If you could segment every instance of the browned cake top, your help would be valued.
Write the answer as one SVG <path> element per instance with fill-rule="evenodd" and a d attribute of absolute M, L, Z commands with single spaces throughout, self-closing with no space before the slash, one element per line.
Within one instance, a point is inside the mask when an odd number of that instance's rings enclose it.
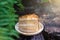
<path fill-rule="evenodd" d="M 20 19 L 18 20 L 23 19 L 32 19 L 30 20 L 34 19 L 38 20 L 38 16 L 35 14 L 26 14 L 28 15 L 24 15 L 18 18 Z"/>

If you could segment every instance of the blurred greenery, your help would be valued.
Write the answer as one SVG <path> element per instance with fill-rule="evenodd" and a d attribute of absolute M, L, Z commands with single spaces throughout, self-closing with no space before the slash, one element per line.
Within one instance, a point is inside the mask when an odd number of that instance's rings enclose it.
<path fill-rule="evenodd" d="M 18 3 L 16 4 L 19 8 L 19 11 L 23 11 L 24 10 L 24 6 L 22 4 L 22 0 L 17 0 Z"/>
<path fill-rule="evenodd" d="M 17 4 L 17 0 L 0 0 L 0 40 L 15 40 L 11 37 L 14 36 L 18 38 L 19 37 L 18 34 L 14 28 L 15 24 L 15 23 L 17 20 L 18 15 L 15 14 L 16 11 L 14 10 L 13 6 L 16 2 Z"/>
<path fill-rule="evenodd" d="M 48 2 L 48 0 L 41 0 L 41 4 L 42 3 Z"/>
<path fill-rule="evenodd" d="M 11 36 L 14 36 L 18 38 L 19 36 L 17 31 L 16 33 L 16 30 L 14 28 L 15 25 L 18 19 L 16 18 L 19 16 L 14 13 L 16 12 L 13 7 L 15 3 L 18 5 L 20 10 L 23 10 L 24 8 L 24 7 L 21 2 L 23 0 L 0 0 L 0 40 L 13 40 L 15 39 Z M 46 0 L 44 0 L 44 1 L 45 1 Z"/>

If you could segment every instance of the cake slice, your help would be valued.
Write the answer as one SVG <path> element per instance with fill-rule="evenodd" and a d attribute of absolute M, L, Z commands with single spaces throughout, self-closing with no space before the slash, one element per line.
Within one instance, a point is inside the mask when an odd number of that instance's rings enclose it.
<path fill-rule="evenodd" d="M 24 15 L 20 17 L 19 18 L 19 30 L 23 32 L 30 33 L 37 32 L 39 29 L 39 20 L 38 22 L 39 18 L 36 14 L 26 14 L 28 15 Z"/>

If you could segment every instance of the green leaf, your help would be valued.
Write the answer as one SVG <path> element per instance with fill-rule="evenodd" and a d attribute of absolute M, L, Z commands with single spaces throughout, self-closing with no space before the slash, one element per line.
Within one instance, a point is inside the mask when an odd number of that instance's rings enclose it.
<path fill-rule="evenodd" d="M 11 30 L 10 35 L 16 36 L 18 38 L 20 37 L 16 34 L 18 34 L 16 30 Z"/>
<path fill-rule="evenodd" d="M 9 3 L 5 1 L 4 1 L 2 2 L 0 2 L 0 5 L 4 5 Z"/>
<path fill-rule="evenodd" d="M 9 30 L 5 28 L 1 28 L 0 26 L 0 31 L 2 31 L 3 33 L 3 31 L 7 32 Z"/>
<path fill-rule="evenodd" d="M 0 36 L 0 40 L 15 40 L 13 38 L 6 36 Z"/>

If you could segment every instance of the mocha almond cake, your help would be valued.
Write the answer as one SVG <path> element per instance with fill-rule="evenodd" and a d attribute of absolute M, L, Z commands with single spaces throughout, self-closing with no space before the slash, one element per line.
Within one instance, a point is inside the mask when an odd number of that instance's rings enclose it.
<path fill-rule="evenodd" d="M 26 33 L 31 33 L 36 32 L 40 29 L 39 26 L 39 20 L 38 22 L 39 18 L 36 14 L 28 14 L 26 15 L 20 16 L 19 19 L 19 30 Z"/>

